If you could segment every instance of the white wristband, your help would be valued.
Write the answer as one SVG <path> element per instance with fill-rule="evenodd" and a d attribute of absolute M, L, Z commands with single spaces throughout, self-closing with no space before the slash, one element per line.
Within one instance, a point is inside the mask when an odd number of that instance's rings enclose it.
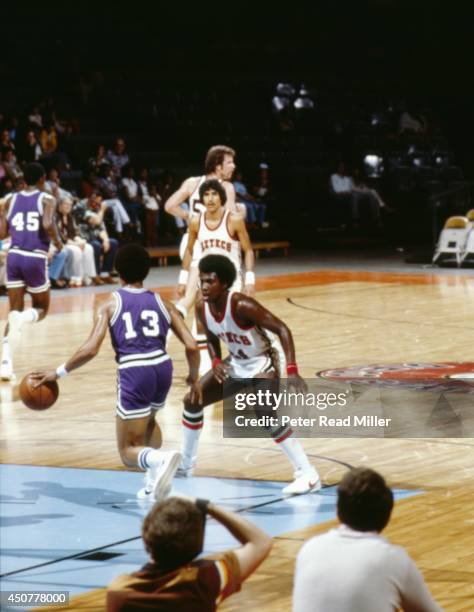
<path fill-rule="evenodd" d="M 245 276 L 245 285 L 255 285 L 255 273 L 252 271 L 246 271 Z"/>
<path fill-rule="evenodd" d="M 188 280 L 189 275 L 189 271 L 187 270 L 181 269 L 179 275 L 178 280 L 178 284 L 181 285 L 186 285 Z"/>
<path fill-rule="evenodd" d="M 61 378 L 67 375 L 68 373 L 68 372 L 65 367 L 65 363 L 62 363 L 56 370 L 56 376 L 57 374 L 58 378 Z"/>

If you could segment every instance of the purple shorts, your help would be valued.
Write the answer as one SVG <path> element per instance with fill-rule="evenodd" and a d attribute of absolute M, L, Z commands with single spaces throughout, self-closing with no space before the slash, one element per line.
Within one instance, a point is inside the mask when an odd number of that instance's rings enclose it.
<path fill-rule="evenodd" d="M 157 410 L 163 407 L 172 382 L 172 361 L 167 355 L 167 359 L 158 364 L 123 368 L 119 368 L 117 372 L 117 415 L 124 420 L 148 417 L 153 410 Z"/>
<path fill-rule="evenodd" d="M 50 285 L 48 273 L 48 263 L 47 256 L 39 253 L 11 249 L 7 254 L 6 271 L 6 285 L 8 289 L 21 288 L 26 287 L 27 291 L 31 293 L 40 293 L 48 291 Z"/>

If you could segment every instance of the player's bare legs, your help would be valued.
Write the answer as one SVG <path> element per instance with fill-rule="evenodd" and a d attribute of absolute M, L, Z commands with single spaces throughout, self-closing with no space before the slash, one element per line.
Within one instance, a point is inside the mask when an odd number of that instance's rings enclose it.
<path fill-rule="evenodd" d="M 171 481 L 181 460 L 180 454 L 175 451 L 164 452 L 157 449 L 161 446 L 161 431 L 155 420 L 155 416 L 153 412 L 147 417 L 132 419 L 123 419 L 116 416 L 116 436 L 119 453 L 124 465 L 129 468 L 138 467 L 146 471 L 145 480 L 145 487 L 136 494 L 142 499 L 159 500 L 167 496 L 171 486 Z"/>

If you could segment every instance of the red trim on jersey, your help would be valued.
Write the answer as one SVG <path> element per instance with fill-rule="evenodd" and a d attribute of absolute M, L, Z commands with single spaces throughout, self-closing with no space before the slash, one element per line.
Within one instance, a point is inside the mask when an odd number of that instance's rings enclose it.
<path fill-rule="evenodd" d="M 276 444 L 277 443 L 281 443 L 293 434 L 293 430 L 291 429 L 289 429 L 286 433 L 279 438 L 275 439 Z"/>
<path fill-rule="evenodd" d="M 208 304 L 210 314 L 217 323 L 222 323 L 225 317 L 227 311 L 229 298 L 229 291 L 227 294 L 226 303 L 222 316 L 216 316 L 212 311 L 211 306 L 212 305 Z"/>
<path fill-rule="evenodd" d="M 197 430 L 203 427 L 203 423 L 193 425 L 189 423 L 184 420 L 182 420 L 182 425 L 183 425 L 188 428 L 193 430 Z"/>
<path fill-rule="evenodd" d="M 203 217 L 204 224 L 209 231 L 214 232 L 212 231 L 217 231 L 221 225 L 226 215 L 226 211 L 224 210 L 223 214 L 217 226 L 214 228 L 209 227 L 206 221 L 206 212 L 204 212 Z"/>
<path fill-rule="evenodd" d="M 240 329 L 245 330 L 249 330 L 254 328 L 255 324 L 251 323 L 250 325 L 245 325 L 240 322 L 241 323 L 238 322 L 236 313 L 235 312 L 235 305 L 234 300 L 231 299 L 231 315 L 234 322 Z"/>
<path fill-rule="evenodd" d="M 227 211 L 230 213 L 227 216 L 226 225 L 226 229 L 228 234 L 231 239 L 237 242 L 239 240 L 237 235 L 232 233 L 231 232 L 229 228 L 229 221 L 231 213 L 231 211 Z"/>

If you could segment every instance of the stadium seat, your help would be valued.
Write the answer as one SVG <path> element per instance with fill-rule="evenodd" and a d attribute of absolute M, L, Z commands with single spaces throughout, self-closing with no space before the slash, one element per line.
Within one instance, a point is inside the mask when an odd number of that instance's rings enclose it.
<path fill-rule="evenodd" d="M 458 267 L 462 264 L 462 258 L 469 233 L 471 232 L 472 226 L 468 218 L 464 216 L 454 216 L 448 218 L 440 235 L 439 239 L 432 261 L 433 265 L 442 255 L 454 255 Z"/>

